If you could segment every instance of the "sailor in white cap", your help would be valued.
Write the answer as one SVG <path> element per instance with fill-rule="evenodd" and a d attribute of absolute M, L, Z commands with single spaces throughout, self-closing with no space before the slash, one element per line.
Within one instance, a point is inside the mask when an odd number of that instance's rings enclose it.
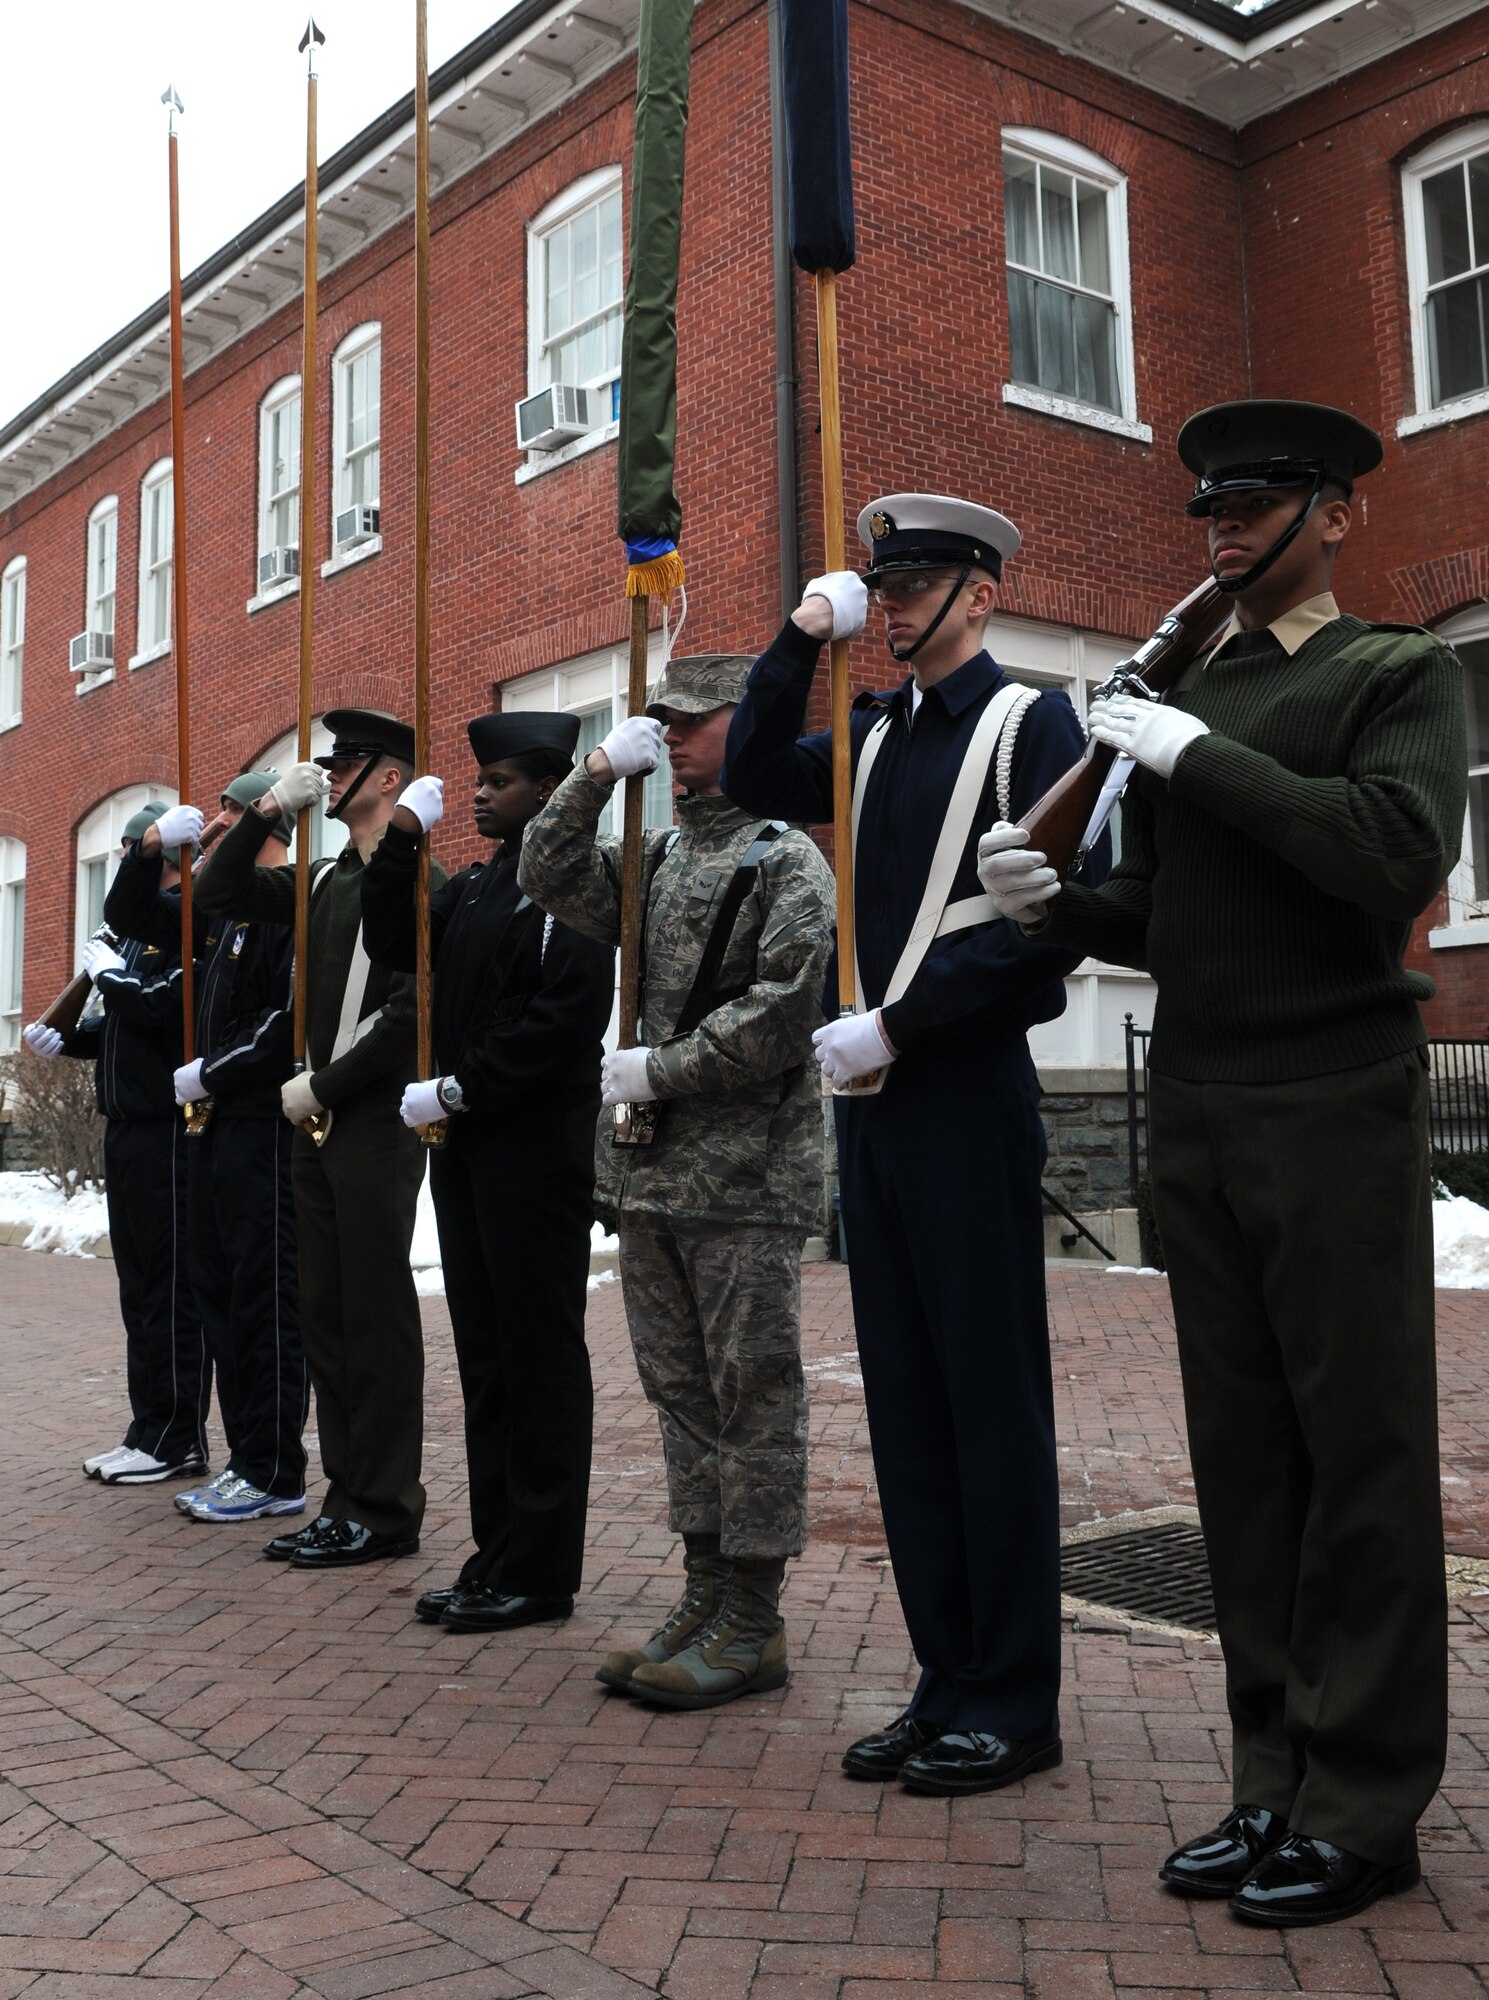
<path fill-rule="evenodd" d="M 921 1674 L 907 1712 L 844 1755 L 847 1773 L 940 1794 L 987 1791 L 1059 1762 L 1059 1599 L 1056 1460 L 1044 1285 L 1040 1174 L 1046 1150 L 1027 1029 L 1062 1013 L 1074 952 L 1031 951 L 979 891 L 975 848 L 984 805 L 1007 799 L 1016 817 L 1081 755 L 1084 735 L 1065 695 L 1019 687 L 988 656 L 983 637 L 1005 561 L 1019 549 L 1019 530 L 999 512 L 950 497 L 899 493 L 869 503 L 858 522 L 871 562 L 862 577 L 841 571 L 809 582 L 801 605 L 754 668 L 729 734 L 723 785 L 738 805 L 805 823 L 833 818 L 830 736 L 802 734 L 821 643 L 859 633 L 872 597 L 892 656 L 912 669 L 894 690 L 858 697 L 852 715 L 858 1012 L 835 1019 L 815 1037 L 823 1072 L 835 1086 L 883 1069 L 882 1092 L 836 1099 L 841 1195 L 873 1453 L 896 1582 Z"/>

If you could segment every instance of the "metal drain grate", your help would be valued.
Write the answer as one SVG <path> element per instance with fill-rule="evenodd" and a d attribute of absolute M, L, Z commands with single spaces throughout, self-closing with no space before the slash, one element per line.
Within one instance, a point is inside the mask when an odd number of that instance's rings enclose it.
<path fill-rule="evenodd" d="M 1214 1632 L 1216 1622 L 1207 1556 L 1201 1529 L 1190 1522 L 1171 1522 L 1068 1544 L 1061 1549 L 1062 1591 L 1067 1595 L 1128 1616 L 1201 1632 Z"/>

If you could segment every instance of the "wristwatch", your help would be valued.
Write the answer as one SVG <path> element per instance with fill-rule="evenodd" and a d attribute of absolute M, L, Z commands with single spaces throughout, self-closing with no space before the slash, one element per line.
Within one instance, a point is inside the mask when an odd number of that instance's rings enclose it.
<path fill-rule="evenodd" d="M 437 1093 L 440 1103 L 447 1112 L 454 1113 L 465 1109 L 464 1093 L 457 1078 L 452 1075 L 441 1078 L 437 1087 Z"/>

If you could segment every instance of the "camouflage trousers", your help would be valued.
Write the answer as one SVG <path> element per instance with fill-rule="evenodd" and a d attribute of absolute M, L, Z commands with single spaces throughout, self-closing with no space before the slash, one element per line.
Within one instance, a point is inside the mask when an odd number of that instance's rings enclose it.
<path fill-rule="evenodd" d="M 621 1215 L 619 1266 L 632 1343 L 642 1387 L 657 1411 L 667 1470 L 670 1526 L 676 1532 L 719 1533 L 725 1556 L 800 1555 L 806 1542 L 807 1396 L 800 1354 L 800 1233 L 776 1228 L 647 1218 L 640 1222 Z"/>

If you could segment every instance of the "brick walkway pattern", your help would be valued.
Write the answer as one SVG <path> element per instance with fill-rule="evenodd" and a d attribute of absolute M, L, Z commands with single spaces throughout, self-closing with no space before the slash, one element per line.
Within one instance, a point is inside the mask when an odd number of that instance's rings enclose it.
<path fill-rule="evenodd" d="M 678 2000 L 1093 2000 L 1295 1993 L 1425 2000 L 1486 2000 L 1489 1978 L 1489 1596 L 1457 1602 L 1453 1615 L 1452 1741 L 1447 1780 L 1423 1830 L 1425 1884 L 1348 1925 L 1291 1935 L 1253 1931 L 1161 1892 L 1153 1871 L 1170 1844 L 1211 1823 L 1228 1801 L 1220 1663 L 1215 1646 L 1101 1624 L 1066 1630 L 1063 1769 L 990 1797 L 943 1802 L 843 1780 L 836 1766 L 845 1743 L 898 1711 L 913 1676 L 875 1504 L 844 1272 L 810 1267 L 805 1285 L 813 1422 L 813 1538 L 785 1593 L 795 1673 L 787 1691 L 693 1717 L 606 1696 L 591 1677 L 600 1651 L 657 1620 L 678 1589 L 653 1419 L 636 1386 L 614 1282 L 591 1295 L 598 1429 L 586 1588 L 568 1625 L 464 1639 L 412 1621 L 413 1595 L 452 1576 L 466 1546 L 458 1390 L 443 1301 L 427 1300 L 429 1517 L 420 1558 L 323 1577 L 261 1561 L 261 1527 L 200 1527 L 173 1513 L 169 1489 L 106 1490 L 80 1477 L 80 1458 L 118 1436 L 123 1358 L 110 1265 L 0 1250 L 6 1499 L 0 1559 L 0 1999 L 353 2000 L 380 1994 L 604 2000 L 657 1992 Z M 1191 1500 L 1166 1285 L 1069 1266 L 1050 1271 L 1065 1522 Z M 1440 1294 L 1444 1485 L 1450 1550 L 1489 1557 L 1489 1294 Z"/>

